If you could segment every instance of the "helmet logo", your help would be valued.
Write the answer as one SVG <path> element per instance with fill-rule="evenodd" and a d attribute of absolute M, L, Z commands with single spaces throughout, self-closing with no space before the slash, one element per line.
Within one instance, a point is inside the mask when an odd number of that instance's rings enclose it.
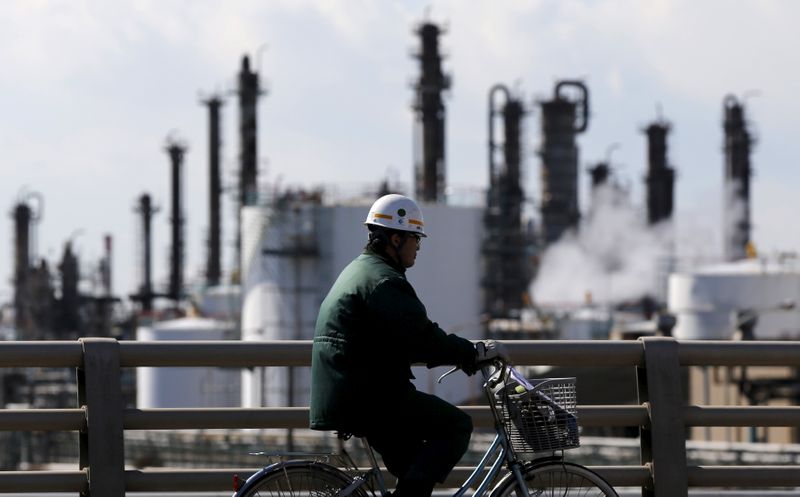
<path fill-rule="evenodd" d="M 401 208 L 399 209 L 398 209 L 397 213 L 400 217 L 404 217 L 406 216 L 406 212 L 405 209 Z"/>

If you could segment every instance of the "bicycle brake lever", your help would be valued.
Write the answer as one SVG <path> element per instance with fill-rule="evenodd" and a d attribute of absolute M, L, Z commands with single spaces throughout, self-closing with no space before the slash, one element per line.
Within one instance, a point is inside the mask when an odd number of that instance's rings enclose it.
<path fill-rule="evenodd" d="M 444 378 L 449 375 L 461 369 L 457 366 L 456 366 L 454 367 L 443 374 L 437 379 L 437 383 L 441 383 Z"/>

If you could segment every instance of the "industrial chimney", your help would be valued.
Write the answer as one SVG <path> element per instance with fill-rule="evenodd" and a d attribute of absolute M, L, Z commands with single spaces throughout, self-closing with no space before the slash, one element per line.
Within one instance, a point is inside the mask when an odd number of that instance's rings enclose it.
<path fill-rule="evenodd" d="M 138 205 L 135 210 L 141 217 L 141 237 L 142 263 L 141 274 L 142 280 L 137 294 L 134 298 L 140 301 L 144 312 L 151 312 L 153 308 L 154 293 L 152 286 L 152 266 L 151 262 L 152 246 L 152 217 L 159 209 L 153 205 L 150 195 L 145 193 L 139 197 Z"/>
<path fill-rule="evenodd" d="M 258 200 L 257 179 L 257 100 L 263 93 L 260 87 L 259 75 L 251 69 L 249 56 L 245 55 L 242 59 L 242 63 L 238 78 L 239 118 L 240 152 L 239 207 L 256 205 Z M 241 219 L 237 214 L 236 260 L 238 265 L 241 258 Z"/>
<path fill-rule="evenodd" d="M 104 297 L 111 297 L 113 293 L 113 237 L 109 234 L 105 234 L 103 238 L 104 246 L 104 255 L 101 264 L 102 285 Z"/>
<path fill-rule="evenodd" d="M 14 245 L 15 249 L 14 298 L 15 310 L 15 327 L 21 331 L 28 329 L 27 316 L 27 292 L 31 258 L 30 253 L 30 227 L 32 216 L 31 208 L 26 204 L 21 202 L 14 206 L 12 215 L 14 219 L 15 233 Z"/>
<path fill-rule="evenodd" d="M 566 230 L 576 227 L 580 216 L 578 200 L 578 149 L 576 143 L 576 134 L 584 131 L 588 128 L 589 106 L 589 96 L 587 87 L 581 81 L 561 81 L 556 84 L 553 100 L 540 102 L 542 110 L 541 116 L 542 144 L 539 151 L 542 161 L 541 179 L 542 191 L 541 215 L 544 245 L 548 245 L 559 239 Z M 580 94 L 578 100 L 570 100 L 562 93 L 565 88 L 576 88 Z"/>
<path fill-rule="evenodd" d="M 483 247 L 484 264 L 482 285 L 484 289 L 484 312 L 494 318 L 505 318 L 521 308 L 531 272 L 526 262 L 526 238 L 522 228 L 522 209 L 524 194 L 521 185 L 521 152 L 522 122 L 525 112 L 522 102 L 512 96 L 505 85 L 495 85 L 489 93 L 488 136 L 489 184 L 487 195 L 487 209 L 484 216 L 485 236 Z M 502 124 L 502 135 L 496 132 L 496 124 Z"/>
<path fill-rule="evenodd" d="M 170 275 L 167 296 L 175 302 L 179 301 L 183 295 L 183 263 L 184 251 L 183 228 L 184 220 L 181 207 L 182 180 L 181 171 L 183 160 L 187 147 L 172 137 L 168 137 L 165 149 L 169 156 L 171 164 L 172 193 L 171 200 L 171 234 L 172 242 L 170 256 Z"/>
<path fill-rule="evenodd" d="M 14 292 L 15 326 L 19 334 L 18 338 L 22 340 L 35 338 L 35 323 L 31 312 L 32 300 L 32 294 L 31 290 L 33 271 L 32 262 L 34 258 L 35 236 L 34 225 L 41 217 L 43 209 L 43 199 L 39 193 L 22 193 L 11 213 L 14 220 Z M 38 209 L 34 209 L 31 205 L 31 199 L 38 200 Z"/>
<path fill-rule="evenodd" d="M 79 336 L 81 329 L 81 297 L 79 293 L 80 269 L 79 262 L 72 248 L 72 240 L 65 242 L 62 258 L 58 266 L 61 283 L 61 297 L 58 302 L 58 318 L 56 324 L 61 334 L 60 339 L 67 339 L 67 337 Z"/>
<path fill-rule="evenodd" d="M 651 124 L 644 130 L 647 136 L 648 144 L 648 173 L 645 180 L 647 189 L 647 204 L 648 222 L 652 225 L 672 217 L 673 208 L 675 170 L 668 165 L 667 158 L 667 136 L 670 130 L 670 125 L 661 119 Z"/>
<path fill-rule="evenodd" d="M 208 108 L 209 114 L 209 221 L 208 248 L 206 270 L 206 284 L 210 286 L 219 285 L 221 277 L 221 210 L 220 206 L 221 192 L 220 153 L 221 145 L 220 122 L 220 111 L 223 101 L 216 95 L 203 101 Z"/>
<path fill-rule="evenodd" d="M 420 61 L 421 76 L 415 86 L 416 94 L 413 108 L 416 114 L 414 135 L 415 173 L 415 195 L 418 200 L 429 202 L 440 202 L 444 200 L 444 192 L 446 184 L 445 167 L 445 109 L 442 98 L 442 92 L 450 87 L 450 78 L 442 72 L 438 41 L 441 30 L 436 24 L 424 23 L 415 30 L 421 41 L 421 51 L 414 56 Z"/>
<path fill-rule="evenodd" d="M 724 256 L 726 260 L 731 261 L 747 257 L 748 246 L 750 242 L 750 178 L 751 174 L 750 153 L 753 141 L 747 129 L 743 106 L 733 95 L 727 95 L 724 100 L 724 131 L 725 135 L 724 154 L 725 158 L 724 185 L 724 211 L 723 215 L 724 223 Z"/>

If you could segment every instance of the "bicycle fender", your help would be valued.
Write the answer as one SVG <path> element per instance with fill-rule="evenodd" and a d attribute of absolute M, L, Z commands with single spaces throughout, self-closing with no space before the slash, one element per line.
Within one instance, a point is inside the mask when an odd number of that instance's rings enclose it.
<path fill-rule="evenodd" d="M 562 456 L 549 456 L 540 458 L 533 461 L 525 462 L 520 464 L 520 470 L 524 475 L 527 471 L 536 467 L 542 466 L 554 463 L 573 464 L 564 461 Z M 489 494 L 490 497 L 496 490 L 504 487 L 509 479 L 515 478 L 514 473 L 509 470 L 492 488 L 491 492 Z"/>
<path fill-rule="evenodd" d="M 299 466 L 305 466 L 311 464 L 318 464 L 322 466 L 327 466 L 339 472 L 338 468 L 320 462 L 304 460 L 290 460 L 277 462 L 264 467 L 247 478 L 247 479 L 242 485 L 231 497 L 235 497 L 243 495 L 259 482 L 262 477 L 268 473 L 284 468 Z"/>

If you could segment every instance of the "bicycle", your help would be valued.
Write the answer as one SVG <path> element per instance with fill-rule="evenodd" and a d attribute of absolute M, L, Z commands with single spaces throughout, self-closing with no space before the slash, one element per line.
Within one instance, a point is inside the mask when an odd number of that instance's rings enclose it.
<path fill-rule="evenodd" d="M 477 484 L 472 497 L 488 497 L 527 496 L 595 496 L 618 497 L 616 491 L 600 475 L 581 465 L 564 461 L 564 450 L 578 447 L 580 443 L 577 416 L 575 378 L 552 378 L 528 380 L 504 360 L 495 360 L 481 368 L 485 390 L 495 422 L 496 436 L 473 471 L 452 497 L 462 497 Z M 365 437 L 361 439 L 371 466 L 366 471 L 360 470 L 343 448 L 339 454 L 302 454 L 306 458 L 280 461 L 268 465 L 250 477 L 239 487 L 238 477 L 234 476 L 234 497 L 287 496 L 299 495 L 349 497 L 389 496 L 377 458 Z M 345 471 L 330 463 L 335 459 L 350 470 Z M 439 378 L 439 382 L 459 368 L 453 368 Z M 339 440 L 348 439 L 348 435 L 339 434 Z M 508 470 L 500 477 L 504 465 Z"/>

